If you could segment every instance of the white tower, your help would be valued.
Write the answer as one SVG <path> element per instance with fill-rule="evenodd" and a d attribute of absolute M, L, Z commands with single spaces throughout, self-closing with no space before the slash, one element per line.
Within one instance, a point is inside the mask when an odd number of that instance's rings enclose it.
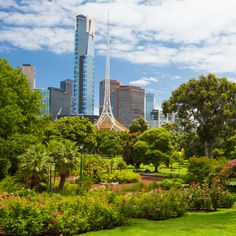
<path fill-rule="evenodd" d="M 127 131 L 127 128 L 125 127 L 116 120 L 113 115 L 111 106 L 110 95 L 110 47 L 109 28 L 109 16 L 108 14 L 107 33 L 107 42 L 106 59 L 106 63 L 105 82 L 104 97 L 103 108 L 100 116 L 98 120 L 95 125 L 95 128 L 96 126 L 98 130 L 102 129 L 103 130 L 125 131 Z"/>

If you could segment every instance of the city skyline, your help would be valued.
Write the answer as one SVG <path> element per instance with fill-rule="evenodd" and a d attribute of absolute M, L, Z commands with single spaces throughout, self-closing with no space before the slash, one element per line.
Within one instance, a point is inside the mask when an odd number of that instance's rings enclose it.
<path fill-rule="evenodd" d="M 211 0 L 200 1 L 188 0 L 179 1 L 175 0 L 152 0 L 144 1 L 132 0 L 128 2 L 123 0 L 107 1 L 82 1 L 78 0 L 62 1 L 58 0 L 48 1 L 44 0 L 38 1 L 22 1 L 6 0 L 0 2 L 0 56 L 8 59 L 15 68 L 24 64 L 32 64 L 36 69 L 36 88 L 59 87 L 59 81 L 73 78 L 74 58 L 73 54 L 74 36 L 74 17 L 79 13 L 86 15 L 94 19 L 96 26 L 95 59 L 95 100 L 96 114 L 98 114 L 99 100 L 99 82 L 104 79 L 105 71 L 106 15 L 108 8 L 110 13 L 111 35 L 111 79 L 119 81 L 123 84 L 136 85 L 151 91 L 155 93 L 156 101 L 155 107 L 160 107 L 162 101 L 170 96 L 172 90 L 182 83 L 193 77 L 197 78 L 200 74 L 215 73 L 219 76 L 226 76 L 231 80 L 235 81 L 236 73 L 236 67 L 235 63 L 236 57 L 236 32 L 234 25 L 236 18 L 234 11 L 236 7 L 235 1 Z"/>

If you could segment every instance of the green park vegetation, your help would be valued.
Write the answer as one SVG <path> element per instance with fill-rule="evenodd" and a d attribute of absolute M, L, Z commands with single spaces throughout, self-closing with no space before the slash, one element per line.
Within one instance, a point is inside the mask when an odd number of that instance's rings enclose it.
<path fill-rule="evenodd" d="M 183 235 L 216 235 L 220 230 L 224 230 L 230 236 L 235 229 L 232 225 L 236 208 L 232 208 L 236 200 L 232 185 L 235 181 L 236 163 L 236 84 L 224 78 L 218 78 L 212 74 L 189 80 L 174 91 L 169 99 L 162 104 L 164 113 L 177 112 L 179 119 L 177 123 L 164 125 L 160 128 L 148 129 L 147 123 L 141 118 L 134 119 L 128 132 L 97 131 L 90 121 L 76 117 L 69 117 L 51 122 L 48 117 L 40 117 L 40 110 L 43 106 L 40 95 L 36 90 L 31 90 L 25 77 L 19 70 L 11 67 L 6 60 L 0 58 L 0 231 L 12 235 L 72 235 L 118 227 L 110 231 L 101 231 L 90 235 L 119 235 L 123 233 L 127 235 L 178 235 L 179 231 Z M 153 176 L 154 182 L 147 184 L 140 182 L 143 175 Z M 119 191 L 112 191 L 110 186 L 125 183 Z M 225 225 L 219 225 L 222 217 Z"/>
<path fill-rule="evenodd" d="M 194 236 L 198 235 L 207 236 L 221 235 L 222 234 L 228 236 L 234 236 L 236 228 L 235 225 L 236 217 L 235 212 L 236 208 L 235 207 L 231 209 L 222 209 L 218 211 L 209 213 L 195 212 L 189 213 L 182 217 L 168 220 L 169 221 L 153 221 L 141 219 L 133 219 L 130 224 L 131 225 L 118 227 L 114 229 L 108 230 L 104 230 L 96 232 L 90 232 L 85 234 L 85 236 L 122 236 L 124 235 L 131 236 L 133 235 L 138 236 Z"/>

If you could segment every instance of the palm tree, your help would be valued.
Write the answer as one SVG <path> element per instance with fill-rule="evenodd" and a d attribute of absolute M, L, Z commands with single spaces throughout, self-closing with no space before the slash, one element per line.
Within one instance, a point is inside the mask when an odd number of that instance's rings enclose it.
<path fill-rule="evenodd" d="M 25 183 L 27 187 L 34 188 L 37 192 L 39 189 L 40 183 L 43 179 L 44 180 L 46 181 L 48 172 L 48 157 L 47 153 L 46 148 L 43 144 L 39 143 L 38 144 L 30 146 L 26 151 L 26 152 L 18 157 L 20 163 L 19 165 L 19 169 L 16 176 L 20 181 Z"/>
<path fill-rule="evenodd" d="M 55 168 L 58 173 L 59 173 L 60 177 L 60 181 L 59 185 L 58 190 L 61 191 L 63 190 L 66 179 L 71 173 L 72 171 L 76 169 L 79 163 L 79 156 L 76 144 L 73 142 L 69 140 L 64 140 L 58 141 L 60 140 L 51 140 L 49 143 L 49 148 L 50 156 L 52 157 L 55 164 Z"/>

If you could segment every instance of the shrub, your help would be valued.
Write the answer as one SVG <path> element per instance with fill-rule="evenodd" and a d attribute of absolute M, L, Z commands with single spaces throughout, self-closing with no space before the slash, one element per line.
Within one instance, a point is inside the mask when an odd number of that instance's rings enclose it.
<path fill-rule="evenodd" d="M 158 191 L 154 191 L 135 194 L 131 196 L 123 196 L 121 200 L 123 208 L 122 209 L 125 214 L 130 217 L 137 218 L 144 218 L 152 220 L 162 220 L 181 216 L 187 212 L 187 206 L 184 193 L 179 190 L 174 189 L 167 191 L 163 192 Z"/>
<path fill-rule="evenodd" d="M 8 192 L 12 193 L 17 191 L 23 188 L 24 186 L 23 184 L 16 182 L 14 177 L 12 176 L 9 176 L 5 177 L 2 181 L 1 179 L 0 186 L 0 192 Z"/>
<path fill-rule="evenodd" d="M 174 178 L 172 179 L 165 179 L 160 183 L 160 187 L 162 187 L 162 188 L 167 190 L 173 188 L 173 187 L 177 188 L 181 187 L 182 183 L 183 185 L 183 181 L 182 179 Z"/>
<path fill-rule="evenodd" d="M 187 195 L 187 201 L 189 209 L 189 210 L 206 211 L 210 211 L 214 210 L 212 200 L 211 201 L 210 189 L 207 187 L 206 186 L 202 187 L 200 185 L 196 185 L 186 189 Z"/>
<path fill-rule="evenodd" d="M 189 182 L 194 181 L 198 182 L 201 184 L 205 182 L 211 182 L 212 178 L 220 173 L 226 162 L 227 161 L 223 158 L 222 158 L 218 160 L 210 158 L 205 157 L 201 157 L 197 158 L 198 157 L 193 157 L 189 159 L 188 170 L 188 180 Z"/>
<path fill-rule="evenodd" d="M 93 230 L 97 230 L 107 228 L 111 228 L 125 223 L 126 220 L 119 206 L 113 203 L 114 199 L 113 193 L 106 192 L 98 193 L 93 192 L 82 197 L 74 196 L 67 197 L 59 195 L 53 195 L 49 197 L 48 195 L 39 195 L 31 198 L 25 197 L 14 196 L 7 194 L 1 196 L 0 207 L 0 226 L 7 234 L 22 235 L 38 235 L 44 233 L 48 235 L 62 234 L 65 235 L 73 235 Z"/>
<path fill-rule="evenodd" d="M 133 171 L 124 170 L 118 171 L 120 170 L 116 170 L 108 174 L 103 174 L 101 178 L 102 182 L 112 182 L 127 183 L 131 183 L 138 182 L 140 179 L 140 175 L 137 173 L 131 172 Z"/>
<path fill-rule="evenodd" d="M 196 185 L 189 188 L 185 190 L 187 194 L 187 199 L 186 197 L 189 206 L 189 210 L 195 210 L 208 211 L 217 210 L 217 208 L 229 208 L 233 206 L 233 205 L 236 201 L 236 196 L 233 194 L 225 190 L 221 184 L 216 180 L 214 180 L 214 181 L 210 188 L 206 184 L 201 186 L 200 185 Z"/>

